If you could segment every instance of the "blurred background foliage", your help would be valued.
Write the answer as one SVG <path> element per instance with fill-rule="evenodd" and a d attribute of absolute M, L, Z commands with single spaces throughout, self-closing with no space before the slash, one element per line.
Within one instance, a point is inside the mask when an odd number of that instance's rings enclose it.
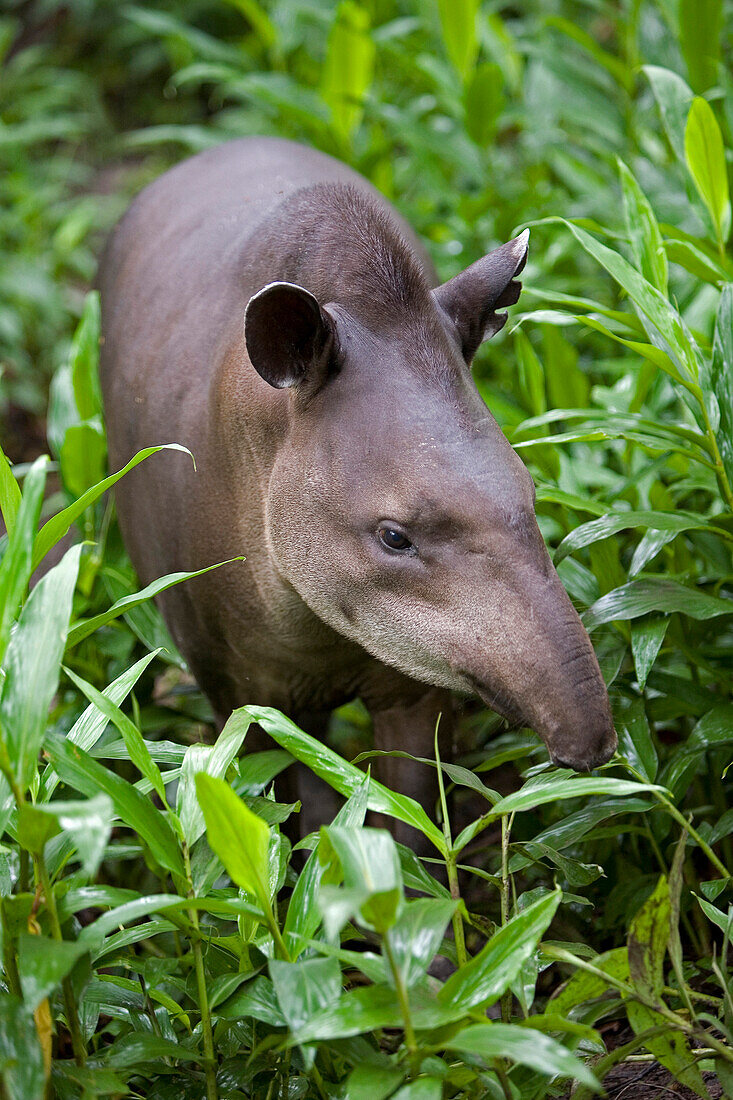
<path fill-rule="evenodd" d="M 57 475 L 46 513 L 82 494 L 102 477 L 105 455 L 101 411 L 93 384 L 96 302 L 87 296 L 105 234 L 140 187 L 181 158 L 232 136 L 274 134 L 306 142 L 348 161 L 375 183 L 422 235 L 442 281 L 529 224 L 533 234 L 523 296 L 506 330 L 478 356 L 474 371 L 481 393 L 536 477 L 539 519 L 567 587 L 589 626 L 610 688 L 626 771 L 670 789 L 677 812 L 641 814 L 635 801 L 589 803 L 563 832 L 563 822 L 578 804 L 548 803 L 516 819 L 503 865 L 519 898 L 557 878 L 567 895 L 554 925 L 559 938 L 599 950 L 617 947 L 663 871 L 669 872 L 681 823 L 691 814 L 681 907 L 686 979 L 698 988 L 713 980 L 729 1014 L 733 1009 L 716 973 L 733 853 L 729 766 L 733 741 L 733 633 L 730 626 L 733 453 L 733 267 L 728 249 L 730 151 L 733 146 L 732 5 L 722 0 L 523 0 L 514 4 L 457 0 L 166 0 L 135 6 L 94 0 L 5 0 L 0 19 L 0 412 L 3 445 L 19 476 L 49 442 Z M 135 719 L 147 737 L 196 741 L 209 715 L 205 702 L 180 676 L 180 661 L 156 612 L 143 604 L 81 642 L 70 662 L 77 673 L 103 688 L 146 649 L 167 646 L 136 686 Z M 467 705 L 460 736 L 464 762 L 506 791 L 547 757 L 532 736 L 504 729 L 489 712 Z M 91 615 L 135 588 L 107 505 L 97 503 L 79 515 L 96 548 L 83 555 L 74 613 Z M 363 748 L 364 718 L 356 704 L 337 715 L 331 735 L 348 756 Z M 58 730 L 68 729 L 86 702 L 64 675 L 52 716 Z M 498 829 L 478 836 L 463 858 L 496 872 Z M 472 905 L 499 918 L 499 895 L 485 882 Z M 457 812 L 468 820 L 477 808 L 470 788 L 461 788 Z M 695 893 L 717 903 L 717 919 L 697 904 Z"/>

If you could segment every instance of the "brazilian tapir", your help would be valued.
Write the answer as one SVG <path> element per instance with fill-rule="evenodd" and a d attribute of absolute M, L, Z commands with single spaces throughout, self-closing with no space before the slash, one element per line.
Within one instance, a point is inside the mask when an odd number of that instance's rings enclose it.
<path fill-rule="evenodd" d="M 181 453 L 161 452 L 119 483 L 116 501 L 125 542 L 142 581 L 243 555 L 247 558 L 166 591 L 159 602 L 171 632 L 220 719 L 247 702 L 278 707 L 310 731 L 323 731 L 329 710 L 359 695 L 373 717 L 375 747 L 431 757 L 437 714 L 448 727 L 449 692 L 476 694 L 501 715 L 531 727 L 544 739 L 554 762 L 585 771 L 608 760 L 617 745 L 607 693 L 590 641 L 553 567 L 535 521 L 533 480 L 479 397 L 469 369 L 474 352 L 507 320 L 502 308 L 516 302 L 527 253 L 527 232 L 500 247 L 442 286 L 411 230 L 371 185 L 341 162 L 292 142 L 246 137 L 203 152 L 166 173 L 138 196 L 112 235 L 100 268 L 103 327 L 101 374 L 113 469 L 147 445 L 176 440 L 192 450 L 198 469 Z M 380 774 L 389 784 L 427 803 L 435 772 L 384 757 Z"/>

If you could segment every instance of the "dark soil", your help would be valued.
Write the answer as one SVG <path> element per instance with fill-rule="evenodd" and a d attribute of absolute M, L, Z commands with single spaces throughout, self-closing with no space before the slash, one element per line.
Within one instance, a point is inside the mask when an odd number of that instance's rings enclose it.
<path fill-rule="evenodd" d="M 663 1100 L 671 1095 L 679 1100 L 697 1100 L 696 1094 L 676 1081 L 666 1069 L 656 1063 L 627 1062 L 616 1067 L 604 1078 L 603 1084 L 606 1091 L 608 1100 Z M 712 1073 L 704 1073 L 703 1075 L 711 1100 L 719 1100 L 724 1094 L 716 1075 Z"/>

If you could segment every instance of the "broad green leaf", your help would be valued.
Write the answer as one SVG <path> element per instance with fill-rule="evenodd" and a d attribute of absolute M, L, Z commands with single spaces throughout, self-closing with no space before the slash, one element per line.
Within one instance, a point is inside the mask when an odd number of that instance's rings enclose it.
<path fill-rule="evenodd" d="M 284 933 L 291 943 L 291 957 L 297 957 L 305 947 L 304 942 L 313 937 L 321 921 L 321 912 L 319 904 L 319 896 L 323 870 L 319 857 L 320 840 L 318 845 L 309 857 L 295 885 L 289 903 L 284 928 Z M 369 785 L 371 781 L 368 774 L 364 774 L 362 784 L 340 809 L 333 822 L 332 826 L 362 827 L 367 810 Z"/>
<path fill-rule="evenodd" d="M 465 86 L 463 98 L 466 130 L 471 139 L 481 148 L 488 148 L 495 135 L 498 118 L 504 106 L 503 84 L 504 80 L 501 68 L 496 64 L 491 62 L 478 65 L 474 70 Z"/>
<path fill-rule="evenodd" d="M 610 988 L 610 983 L 605 981 L 601 975 L 578 969 L 572 975 L 566 985 L 547 1004 L 546 1013 L 564 1016 L 579 1005 L 584 1005 L 598 998 Z M 628 949 L 625 945 L 596 956 L 592 960 L 593 967 L 597 970 L 609 975 L 609 978 L 628 982 L 629 974 Z"/>
<path fill-rule="evenodd" d="M 2 992 L 0 996 L 0 1079 L 7 1100 L 40 1100 L 44 1095 L 45 1077 L 42 1050 L 38 1039 L 35 1021 L 32 1014 L 18 997 Z"/>
<path fill-rule="evenodd" d="M 275 741 L 341 794 L 348 797 L 361 787 L 365 773 L 346 761 L 328 747 L 305 733 L 278 711 L 272 708 L 248 706 L 245 710 Z M 397 819 L 419 830 L 434 844 L 442 855 L 445 851 L 445 841 L 442 833 L 429 818 L 420 805 L 413 799 L 390 791 L 373 778 L 369 785 L 369 809 Z"/>
<path fill-rule="evenodd" d="M 644 689 L 647 678 L 661 649 L 670 619 L 663 617 L 651 616 L 643 620 L 633 622 L 631 628 L 631 645 L 637 678 L 640 690 Z"/>
<path fill-rule="evenodd" d="M 455 913 L 458 903 L 455 899 L 419 898 L 407 902 L 398 919 L 388 932 L 389 942 L 395 962 L 405 986 L 410 987 L 423 978 L 431 962 L 439 950 L 448 925 Z M 393 977 L 389 971 L 389 981 L 393 983 Z"/>
<path fill-rule="evenodd" d="M 134 1067 L 147 1061 L 159 1065 L 161 1060 L 165 1058 L 170 1059 L 173 1063 L 181 1061 L 203 1061 L 203 1054 L 178 1042 L 148 1033 L 137 1032 L 119 1037 L 104 1050 L 104 1063 L 117 1068 Z"/>
<path fill-rule="evenodd" d="M 38 754 L 43 740 L 49 709 L 57 688 L 79 566 L 81 547 L 75 546 L 68 550 L 63 559 L 41 579 L 29 596 L 7 648 L 5 659 L 6 676 L 0 696 L 0 723 L 9 760 L 19 787 L 25 791 L 36 771 Z"/>
<path fill-rule="evenodd" d="M 694 619 L 703 620 L 733 613 L 733 601 L 710 595 L 697 589 L 686 586 L 676 581 L 659 576 L 629 582 L 603 596 L 581 616 L 587 630 L 592 631 L 598 626 L 612 621 L 634 619 L 651 612 L 680 612 Z"/>
<path fill-rule="evenodd" d="M 330 108 L 334 129 L 341 138 L 348 140 L 360 121 L 363 113 L 363 102 L 372 82 L 374 63 L 375 47 L 370 31 L 370 21 L 368 9 L 354 0 L 340 0 L 329 37 L 323 73 L 323 96 Z"/>
<path fill-rule="evenodd" d="M 478 52 L 477 19 L 479 0 L 437 0 L 444 42 L 448 56 L 462 78 L 466 79 L 472 68 Z"/>
<path fill-rule="evenodd" d="M 81 419 L 86 420 L 101 414 L 102 410 L 101 392 L 99 387 L 98 366 L 101 319 L 99 291 L 90 291 L 86 296 L 81 318 L 73 337 L 70 354 L 71 374 L 75 401 Z"/>
<path fill-rule="evenodd" d="M 342 991 L 341 969 L 336 958 L 313 958 L 292 962 L 270 959 L 268 966 L 279 1006 L 290 1030 L 295 1031 L 307 1024 L 316 1013 L 327 1006 L 337 1003 Z M 302 1056 L 308 1070 L 312 1067 L 316 1053 L 315 1048 L 301 1048 Z"/>
<path fill-rule="evenodd" d="M 395 992 L 390 987 L 378 986 L 356 987 L 343 995 L 336 1003 L 321 1010 L 292 1035 L 290 1041 L 294 1044 L 337 1038 L 345 1038 L 384 1027 L 399 1028 L 403 1023 L 402 1013 Z"/>
<path fill-rule="evenodd" d="M 580 227 L 564 219 L 558 219 L 566 226 L 588 254 L 598 261 L 626 292 L 643 315 L 651 322 L 668 346 L 689 382 L 697 382 L 702 357 L 699 349 L 681 316 L 660 292 L 655 288 L 621 256 Z"/>
<path fill-rule="evenodd" d="M 29 802 L 25 802 L 18 808 L 17 827 L 16 834 L 19 845 L 27 851 L 36 854 L 41 853 L 47 841 L 59 832 L 60 827 L 54 815 L 43 812 L 44 807 L 37 807 Z"/>
<path fill-rule="evenodd" d="M 327 870 L 324 876 L 330 884 L 336 875 L 343 878 L 345 890 L 321 888 L 320 903 L 325 925 L 329 934 L 334 935 L 353 914 L 357 912 L 360 921 L 382 934 L 392 927 L 403 904 L 401 869 L 395 841 L 386 830 L 332 825 L 321 829 L 319 860 Z"/>
<path fill-rule="evenodd" d="M 34 807 L 37 812 L 44 814 L 56 823 L 59 829 L 68 834 L 79 857 L 86 877 L 94 877 L 105 854 L 113 823 L 113 803 L 107 794 L 100 793 L 84 801 L 56 801 Z"/>
<path fill-rule="evenodd" d="M 107 454 L 106 439 L 101 420 L 98 416 L 93 420 L 69 426 L 65 434 L 64 441 L 59 454 L 59 463 L 65 488 L 73 497 L 80 497 L 103 478 L 105 471 Z"/>
<path fill-rule="evenodd" d="M 90 704 L 66 735 L 66 739 L 86 751 L 91 750 L 104 732 L 110 720 L 94 704 Z M 106 688 L 103 694 L 114 703 L 121 704 L 157 653 L 153 652 L 147 654 L 123 673 Z M 50 765 L 42 775 L 39 801 L 50 799 L 60 780 Z"/>
<path fill-rule="evenodd" d="M 733 487 L 733 283 L 729 282 L 722 289 L 716 319 L 712 361 L 709 382 L 720 409 L 720 423 L 716 434 L 721 455 L 728 481 Z"/>
<path fill-rule="evenodd" d="M 0 665 L 2 665 L 12 626 L 22 600 L 32 572 L 32 548 L 41 508 L 46 479 L 47 458 L 43 455 L 34 462 L 25 479 L 24 490 L 15 518 L 12 535 L 5 553 L 0 561 Z"/>
<path fill-rule="evenodd" d="M 609 797 L 618 797 L 647 793 L 658 788 L 635 782 L 608 777 L 580 776 L 570 778 L 552 773 L 534 780 L 529 780 L 520 790 L 509 795 L 499 801 L 492 809 L 491 816 L 496 817 L 527 810 L 562 799 L 591 795 L 605 795 Z"/>
<path fill-rule="evenodd" d="M 0 447 L 0 512 L 7 532 L 10 537 L 14 528 L 16 517 L 21 500 L 21 491 L 17 481 L 12 472 L 11 465 Z"/>
<path fill-rule="evenodd" d="M 664 959 L 668 943 L 671 913 L 668 882 L 662 875 L 652 895 L 633 918 L 630 924 L 627 940 L 630 975 L 635 989 L 645 1000 L 660 1004 L 664 983 Z"/>
<path fill-rule="evenodd" d="M 687 240 L 665 240 L 664 247 L 669 261 L 679 265 L 699 279 L 714 284 L 727 281 L 730 275 L 723 266 L 700 248 Z"/>
<path fill-rule="evenodd" d="M 533 903 L 498 930 L 481 951 L 449 978 L 441 989 L 438 996 L 440 1001 L 468 1009 L 480 1005 L 485 1009 L 495 1002 L 515 980 L 525 962 L 534 952 L 541 937 L 549 926 L 559 905 L 562 895 L 559 889 Z"/>
<path fill-rule="evenodd" d="M 635 512 L 609 513 L 600 518 L 579 526 L 563 539 L 554 556 L 555 565 L 569 554 L 576 550 L 602 540 L 623 530 L 642 527 L 658 531 L 679 532 L 698 529 L 717 530 L 703 518 L 690 513 L 672 512 L 640 511 Z"/>
<path fill-rule="evenodd" d="M 497 1058 L 507 1058 L 512 1061 L 529 1067 L 548 1076 L 558 1075 L 576 1080 L 595 1092 L 602 1092 L 602 1086 L 589 1068 L 556 1040 L 530 1027 L 488 1022 L 471 1025 L 458 1033 L 446 1043 L 448 1049 L 480 1056 L 490 1064 Z"/>
<path fill-rule="evenodd" d="M 175 835 L 164 814 L 155 807 L 150 800 L 124 779 L 101 765 L 78 746 L 56 734 L 48 734 L 44 747 L 61 781 L 92 798 L 102 791 L 110 797 L 117 813 L 123 822 L 135 831 L 161 866 L 184 878 L 183 862 Z"/>
<path fill-rule="evenodd" d="M 394 1094 L 392 1100 L 442 1100 L 443 1094 L 443 1077 L 425 1077 L 421 1076 L 405 1085 Z"/>
<path fill-rule="evenodd" d="M 644 705 L 643 699 L 633 699 L 621 712 L 618 721 L 618 729 L 620 737 L 620 751 L 626 755 L 633 766 L 651 783 L 655 781 L 658 765 L 658 759 Z"/>
<path fill-rule="evenodd" d="M 149 782 L 160 798 L 164 805 L 167 805 L 165 788 L 160 770 L 152 758 L 146 743 L 136 725 L 120 709 L 114 702 L 70 669 L 64 669 L 72 681 L 94 706 L 112 722 L 121 733 L 131 762 Z"/>
<path fill-rule="evenodd" d="M 659 109 L 665 131 L 672 147 L 679 161 L 684 164 L 685 160 L 685 127 L 693 92 L 682 78 L 676 73 L 668 69 L 651 65 L 644 65 L 643 70 L 649 81 Z"/>
<path fill-rule="evenodd" d="M 727 240 L 730 230 L 731 212 L 725 150 L 720 129 L 710 104 L 704 98 L 696 97 L 692 102 L 685 131 L 685 159 L 697 190 L 711 217 L 716 236 L 721 245 Z"/>
<path fill-rule="evenodd" d="M 286 1021 L 278 1001 L 272 982 L 264 976 L 259 976 L 236 993 L 226 1002 L 218 1008 L 217 1014 L 225 1019 L 233 1019 L 250 1017 L 275 1027 L 282 1027 L 286 1025 Z"/>
<path fill-rule="evenodd" d="M 281 750 L 272 749 L 259 752 L 247 752 L 239 758 L 238 765 L 239 777 L 236 784 L 237 790 L 240 795 L 255 795 L 260 793 L 264 787 L 293 762 L 293 758 L 287 753 Z"/>
<path fill-rule="evenodd" d="M 627 1000 L 626 1005 L 627 1015 L 632 1028 L 637 1035 L 642 1035 L 655 1028 L 667 1028 L 662 1034 L 644 1040 L 644 1045 L 659 1063 L 667 1069 L 680 1084 L 690 1089 L 704 1100 L 711 1100 L 698 1067 L 691 1059 L 689 1045 L 683 1033 L 670 1027 L 667 1019 L 660 1014 L 633 1000 Z"/>
<path fill-rule="evenodd" d="M 269 911 L 270 895 L 268 863 L 269 831 L 267 825 L 242 802 L 223 779 L 199 773 L 195 777 L 197 794 L 204 817 L 210 846 L 219 857 L 234 882 L 258 899 L 265 912 Z"/>
<path fill-rule="evenodd" d="M 405 1077 L 403 1071 L 394 1065 L 363 1062 L 356 1065 L 348 1078 L 347 1093 L 349 1100 L 386 1100 Z"/>
<path fill-rule="evenodd" d="M 668 272 L 667 259 L 658 223 L 649 201 L 628 167 L 619 158 L 618 165 L 621 182 L 627 230 L 636 266 L 647 281 L 664 295 L 667 295 Z"/>
<path fill-rule="evenodd" d="M 217 563 L 194 572 L 180 572 L 169 574 L 154 581 L 139 591 L 126 596 L 117 601 L 105 611 L 91 618 L 79 621 L 72 626 L 69 631 L 67 645 L 71 647 L 77 644 L 102 626 L 145 601 L 150 599 L 171 587 L 185 581 L 202 575 L 223 565 L 244 559 L 236 558 L 226 562 Z"/>
<path fill-rule="evenodd" d="M 118 472 L 109 476 L 85 492 L 81 497 L 51 519 L 43 526 L 36 536 L 33 549 L 33 569 L 35 569 L 49 551 L 68 531 L 74 522 L 106 491 L 113 486 L 128 472 L 152 455 L 166 449 L 179 451 L 193 457 L 188 449 L 175 443 L 146 448 L 140 451 Z"/>
<path fill-rule="evenodd" d="M 240 711 L 235 711 L 226 723 L 214 745 L 192 745 L 187 749 L 183 760 L 177 795 L 177 808 L 184 836 L 190 849 L 206 829 L 204 816 L 197 797 L 195 778 L 198 773 L 204 773 L 221 779 L 225 778 L 228 768 L 240 751 L 251 721 L 250 717 Z"/>
<path fill-rule="evenodd" d="M 18 942 L 18 965 L 24 1001 L 33 1011 L 56 988 L 87 949 L 84 944 L 77 941 L 58 941 L 42 936 L 21 932 Z"/>
<path fill-rule="evenodd" d="M 684 56 L 691 85 L 698 92 L 706 91 L 718 83 L 718 68 L 721 57 L 721 45 L 723 26 L 723 0 L 679 0 L 678 9 L 679 32 L 677 40 Z"/>

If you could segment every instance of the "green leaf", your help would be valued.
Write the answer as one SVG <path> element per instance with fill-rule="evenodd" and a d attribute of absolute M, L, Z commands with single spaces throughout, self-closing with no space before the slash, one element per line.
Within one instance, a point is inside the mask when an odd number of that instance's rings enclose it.
<path fill-rule="evenodd" d="M 626 225 L 636 266 L 647 281 L 664 295 L 667 295 L 668 273 L 667 258 L 656 217 L 646 196 L 628 167 L 619 158 L 618 165 L 622 188 Z"/>
<path fill-rule="evenodd" d="M 477 19 L 479 0 L 437 0 L 444 42 L 448 56 L 462 78 L 466 79 L 473 66 L 478 52 Z"/>
<path fill-rule="evenodd" d="M 24 1000 L 27 1006 L 33 1010 L 56 988 L 87 949 L 83 943 L 53 940 L 43 936 L 21 932 L 18 942 L 18 967 Z"/>
<path fill-rule="evenodd" d="M 67 742 L 79 745 L 85 751 L 91 750 L 108 726 L 108 718 L 94 704 L 90 704 L 66 735 Z M 155 652 L 147 654 L 123 673 L 106 688 L 103 694 L 113 702 L 118 704 L 122 702 L 137 682 L 142 673 L 156 656 Z M 49 800 L 60 780 L 50 765 L 42 776 L 39 800 Z"/>
<path fill-rule="evenodd" d="M 71 496 L 80 497 L 103 478 L 105 470 L 107 454 L 106 438 L 100 417 L 93 420 L 69 426 L 65 434 L 64 441 L 59 454 L 59 461 L 64 484 Z"/>
<path fill-rule="evenodd" d="M 733 613 L 733 600 L 716 597 L 661 576 L 632 581 L 604 595 L 589 608 L 581 617 L 587 630 L 591 631 L 600 625 L 618 620 L 630 620 L 652 612 L 680 612 L 696 620 L 705 620 L 719 616 Z"/>
<path fill-rule="evenodd" d="M 198 800 L 195 779 L 197 774 L 204 773 L 220 779 L 225 779 L 228 768 L 240 751 L 251 722 L 250 716 L 238 710 L 233 713 L 220 733 L 214 745 L 191 745 L 184 755 L 177 795 L 177 809 L 185 839 L 190 849 L 206 829 L 204 815 Z"/>
<path fill-rule="evenodd" d="M 269 959 L 268 967 L 280 1008 L 290 1030 L 294 1032 L 309 1022 L 316 1013 L 328 1005 L 337 1003 L 342 992 L 341 971 L 337 958 L 313 958 L 291 962 Z M 316 1052 L 312 1047 L 301 1050 L 307 1069 L 312 1068 Z"/>
<path fill-rule="evenodd" d="M 159 1066 L 161 1059 L 168 1058 L 174 1062 L 185 1061 L 203 1061 L 203 1055 L 197 1051 L 189 1048 L 178 1042 L 151 1034 L 137 1032 L 120 1037 L 104 1049 L 104 1063 L 117 1068 L 132 1067 L 137 1068 L 140 1063 L 151 1062 Z"/>
<path fill-rule="evenodd" d="M 323 1008 L 292 1035 L 290 1041 L 294 1044 L 337 1038 L 345 1038 L 385 1027 L 398 1028 L 403 1025 L 402 1013 L 394 990 L 385 986 L 366 986 L 353 989 L 343 995 L 335 1004 Z"/>
<path fill-rule="evenodd" d="M 716 433 L 720 451 L 728 481 L 733 487 L 733 283 L 728 282 L 722 289 L 716 319 L 709 383 L 720 407 L 720 423 Z"/>
<path fill-rule="evenodd" d="M 102 414 L 102 404 L 98 373 L 99 344 L 101 321 L 100 299 L 98 291 L 89 291 L 86 296 L 81 318 L 74 335 L 71 346 L 70 359 L 71 372 L 75 402 L 81 419 L 85 420 Z"/>
<path fill-rule="evenodd" d="M 204 817 L 210 846 L 219 857 L 233 881 L 258 899 L 266 913 L 270 909 L 270 896 L 268 853 L 270 832 L 265 822 L 251 811 L 236 795 L 224 780 L 199 772 L 195 778 L 197 795 Z"/>
<path fill-rule="evenodd" d="M 425 1077 L 421 1076 L 405 1085 L 394 1094 L 393 1100 L 442 1100 L 443 1094 L 443 1077 Z"/>
<path fill-rule="evenodd" d="M 344 880 L 345 890 L 336 891 L 321 887 L 320 902 L 327 934 L 333 937 L 354 913 L 358 913 L 359 920 L 382 935 L 393 926 L 403 902 L 401 869 L 395 841 L 387 830 L 333 825 L 321 829 L 319 856 L 320 863 L 329 869 L 325 876 L 332 883 L 336 874 Z"/>
<path fill-rule="evenodd" d="M 590 1069 L 556 1040 L 530 1027 L 489 1022 L 470 1026 L 461 1031 L 445 1044 L 448 1049 L 479 1056 L 490 1064 L 497 1058 L 507 1058 L 516 1063 L 527 1066 L 545 1075 L 569 1077 L 578 1081 L 595 1092 L 602 1092 L 602 1087 Z"/>
<path fill-rule="evenodd" d="M 668 69 L 647 64 L 643 70 L 649 81 L 659 109 L 665 131 L 672 147 L 679 161 L 684 164 L 685 160 L 685 126 L 693 93 L 684 80 L 676 73 Z"/>
<path fill-rule="evenodd" d="M 242 708 L 279 744 L 342 795 L 349 797 L 363 784 L 364 772 L 350 764 L 327 746 L 306 734 L 280 712 L 272 708 L 253 706 Z M 369 785 L 369 809 L 397 819 L 419 830 L 434 844 L 441 854 L 445 854 L 445 841 L 442 833 L 428 817 L 424 810 L 413 798 L 393 793 L 373 778 Z"/>
<path fill-rule="evenodd" d="M 194 572 L 180 572 L 169 574 L 154 581 L 139 591 L 126 596 L 117 601 L 105 611 L 91 618 L 77 622 L 69 629 L 67 647 L 74 646 L 104 625 L 145 601 L 151 599 L 169 588 L 187 580 L 200 576 L 231 562 L 244 560 L 241 558 L 236 558 L 229 561 L 217 563 Z"/>
<path fill-rule="evenodd" d="M 692 102 L 685 131 L 685 156 L 687 165 L 697 190 L 711 217 L 717 239 L 722 247 L 730 232 L 731 212 L 725 151 L 721 132 L 710 104 L 704 98 L 696 97 Z"/>
<path fill-rule="evenodd" d="M 47 458 L 42 456 L 34 462 L 25 479 L 24 490 L 17 512 L 12 534 L 9 538 L 8 546 L 0 562 L 0 664 L 2 664 L 15 617 L 22 600 L 32 572 L 32 547 L 42 504 L 46 478 Z"/>
<path fill-rule="evenodd" d="M 305 866 L 299 876 L 291 896 L 284 926 L 284 932 L 291 944 L 291 957 L 296 957 L 304 949 L 306 941 L 314 936 L 322 918 L 319 902 L 320 889 L 323 873 L 323 868 L 319 859 L 320 839 L 318 845 L 308 858 Z M 363 774 L 362 784 L 339 810 L 331 825 L 336 826 L 359 827 L 363 825 L 367 809 L 370 778 L 368 774 Z"/>
<path fill-rule="evenodd" d="M 11 538 L 21 500 L 21 490 L 11 468 L 10 464 L 0 446 L 0 511 L 8 536 Z"/>
<path fill-rule="evenodd" d="M 78 746 L 56 734 L 49 734 L 46 739 L 45 749 L 61 781 L 92 798 L 101 791 L 110 797 L 117 813 L 124 823 L 134 830 L 148 847 L 160 865 L 183 878 L 184 874 L 183 862 L 175 835 L 165 816 L 138 790 L 122 778 L 101 765 Z"/>
<path fill-rule="evenodd" d="M 584 1005 L 597 999 L 609 990 L 610 984 L 601 976 L 578 968 L 572 975 L 566 985 L 547 1003 L 546 1013 L 564 1016 L 579 1005 Z M 593 967 L 613 979 L 627 982 L 629 974 L 628 951 L 626 945 L 593 957 Z"/>
<path fill-rule="evenodd" d="M 620 735 L 620 749 L 628 758 L 631 764 L 652 784 L 655 780 L 658 767 L 658 759 L 644 705 L 643 699 L 632 699 L 621 712 L 617 727 Z"/>
<path fill-rule="evenodd" d="M 504 106 L 503 85 L 504 81 L 502 72 L 498 65 L 492 62 L 482 64 L 476 67 L 466 85 L 464 92 L 464 106 L 466 130 L 471 139 L 481 148 L 487 148 L 493 140 L 496 132 L 498 118 Z"/>
<path fill-rule="evenodd" d="M 38 754 L 43 740 L 49 709 L 57 688 L 79 566 L 81 547 L 77 545 L 68 550 L 61 562 L 48 572 L 34 588 L 25 605 L 7 648 L 5 660 L 6 676 L 0 696 L 0 721 L 9 760 L 19 787 L 25 791 L 36 771 Z"/>
<path fill-rule="evenodd" d="M 44 812 L 43 807 L 37 807 L 28 802 L 23 802 L 18 809 L 17 832 L 17 839 L 20 846 L 29 852 L 37 854 L 42 852 L 47 841 L 61 830 L 54 815 Z"/>
<path fill-rule="evenodd" d="M 167 805 L 165 788 L 160 770 L 152 758 L 146 743 L 137 727 L 120 709 L 116 704 L 86 681 L 67 668 L 66 673 L 72 681 L 94 706 L 112 722 L 121 733 L 131 762 L 149 782 L 160 798 L 164 805 Z"/>
<path fill-rule="evenodd" d="M 32 1014 L 19 998 L 6 993 L 0 993 L 0 1079 L 7 1100 L 42 1100 L 44 1095 L 45 1077 L 42 1051 L 38 1040 L 35 1022 Z"/>
<path fill-rule="evenodd" d="M 711 1100 L 698 1067 L 691 1059 L 689 1045 L 683 1033 L 670 1027 L 668 1019 L 660 1014 L 632 1000 L 627 1000 L 626 1009 L 629 1022 L 635 1034 L 642 1035 L 651 1029 L 664 1027 L 666 1032 L 651 1038 L 647 1037 L 644 1041 L 644 1045 L 658 1062 L 668 1070 L 674 1078 L 704 1100 Z"/>
<path fill-rule="evenodd" d="M 374 63 L 375 47 L 370 31 L 369 11 L 355 0 L 340 0 L 330 34 L 324 67 L 322 89 L 324 98 L 330 107 L 333 127 L 344 140 L 348 140 L 360 121 L 363 113 L 363 102 L 372 82 Z"/>
<path fill-rule="evenodd" d="M 440 948 L 447 928 L 459 903 L 453 899 L 420 898 L 408 901 L 398 919 L 389 931 L 388 936 L 392 954 L 404 984 L 408 988 L 423 978 L 430 964 Z M 389 979 L 393 982 L 393 975 L 389 971 Z"/>
<path fill-rule="evenodd" d="M 554 556 L 555 565 L 559 563 L 569 554 L 576 550 L 602 540 L 623 530 L 641 527 L 657 531 L 673 532 L 677 533 L 689 530 L 705 529 L 706 530 L 717 530 L 703 518 L 690 513 L 647 511 L 609 513 L 598 519 L 583 524 L 576 528 L 562 540 Z"/>
<path fill-rule="evenodd" d="M 723 26 L 723 0 L 679 0 L 678 11 L 679 30 L 677 40 L 684 56 L 691 85 L 696 91 L 703 92 L 718 84 L 718 68 L 721 58 L 721 45 Z"/>
<path fill-rule="evenodd" d="M 651 616 L 643 621 L 631 623 L 631 646 L 639 688 L 643 690 L 646 684 L 647 678 L 661 649 L 669 622 L 668 618 Z"/>
<path fill-rule="evenodd" d="M 517 978 L 524 964 L 533 954 L 541 937 L 549 926 L 560 903 L 562 895 L 561 890 L 555 890 L 533 903 L 498 930 L 481 951 L 449 978 L 438 994 L 439 1001 L 467 1009 L 480 1005 L 485 1009 L 495 1002 Z"/>
<path fill-rule="evenodd" d="M 403 1071 L 396 1066 L 363 1062 L 356 1065 L 348 1078 L 346 1095 L 352 1100 L 384 1100 L 391 1095 L 404 1077 Z"/>
<path fill-rule="evenodd" d="M 62 831 L 69 834 L 81 862 L 86 877 L 94 877 L 105 854 L 113 823 L 113 804 L 110 798 L 103 792 L 84 801 L 55 801 L 51 803 L 37 805 L 34 809 L 48 818 Z"/>
<path fill-rule="evenodd" d="M 664 959 L 668 943 L 671 913 L 668 882 L 665 876 L 661 876 L 653 893 L 632 920 L 629 929 L 627 942 L 630 974 L 634 987 L 643 999 L 656 1003 L 661 1003 L 664 981 Z"/>
<path fill-rule="evenodd" d="M 140 451 L 118 472 L 109 476 L 85 492 L 81 497 L 51 519 L 43 526 L 36 536 L 33 551 L 33 570 L 37 567 L 50 550 L 68 531 L 74 522 L 106 491 L 113 486 L 128 472 L 152 455 L 166 449 L 179 451 L 193 457 L 188 449 L 178 444 L 173 443 L 159 446 L 150 447 Z"/>

